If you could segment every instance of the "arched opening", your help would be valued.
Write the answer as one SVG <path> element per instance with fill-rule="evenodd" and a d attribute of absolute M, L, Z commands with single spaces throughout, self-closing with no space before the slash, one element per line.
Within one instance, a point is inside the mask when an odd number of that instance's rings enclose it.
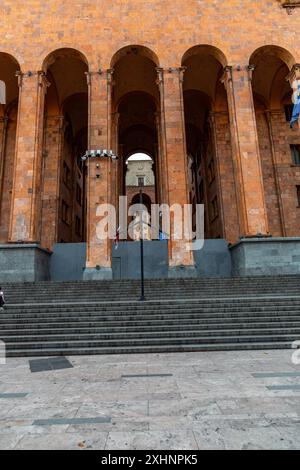
<path fill-rule="evenodd" d="M 117 143 L 119 160 L 117 189 L 118 195 L 127 195 L 129 204 L 139 182 L 144 175 L 145 187 L 148 188 L 152 203 L 158 202 L 160 198 L 160 181 L 159 163 L 158 114 L 160 100 L 158 87 L 156 83 L 157 75 L 156 68 L 158 64 L 155 54 L 144 46 L 129 46 L 116 53 L 112 61 L 114 69 L 114 83 L 112 101 L 112 108 L 114 116 L 116 116 L 114 133 Z M 151 160 L 141 159 L 139 163 L 129 158 L 137 153 L 151 156 Z"/>
<path fill-rule="evenodd" d="M 126 174 L 125 178 L 126 194 L 128 202 L 128 207 L 131 207 L 136 204 L 141 204 L 145 206 L 147 210 L 147 213 L 145 222 L 144 239 L 151 239 L 150 220 L 151 222 L 151 205 L 156 203 L 155 178 L 155 174 L 153 168 L 154 161 L 148 154 L 142 153 L 134 153 L 126 160 Z M 132 239 L 137 240 L 140 238 L 140 228 L 137 223 L 137 226 Z M 131 224 L 133 217 L 129 217 L 129 221 Z M 139 194 L 142 190 L 142 195 Z M 149 224 L 147 228 L 145 225 Z"/>
<path fill-rule="evenodd" d="M 237 213 L 233 167 L 229 128 L 229 122 L 226 89 L 221 82 L 223 69 L 226 64 L 226 59 L 222 52 L 211 46 L 195 46 L 184 55 L 182 65 L 186 68 L 184 76 L 183 89 L 186 136 L 186 142 L 188 158 L 189 192 L 190 202 L 193 206 L 193 213 L 195 222 L 195 204 L 205 204 L 205 239 L 224 238 L 228 241 L 235 241 L 237 237 Z"/>
<path fill-rule="evenodd" d="M 250 59 L 250 65 L 253 70 L 252 86 L 256 119 L 266 205 L 270 232 L 274 236 L 299 236 L 300 230 L 300 223 L 298 209 L 297 187 L 299 183 L 299 162 L 297 158 L 298 152 L 300 160 L 300 142 L 299 133 L 292 130 L 289 125 L 293 106 L 291 98 L 292 90 L 287 78 L 294 61 L 290 53 L 281 47 L 271 45 L 262 47 L 253 53 Z"/>
<path fill-rule="evenodd" d="M 5 53 L 0 53 L 0 242 L 6 243 L 8 239 L 10 218 L 12 203 L 12 195 L 14 168 L 14 163 L 16 139 L 17 122 L 19 93 L 18 80 L 16 74 L 20 67 L 16 60 L 11 56 Z"/>
<path fill-rule="evenodd" d="M 88 68 L 86 61 L 81 53 L 72 49 L 60 49 L 49 55 L 43 64 L 50 85 L 46 96 L 45 107 L 45 124 L 42 210 L 42 245 L 50 249 L 54 243 L 77 243 L 85 241 L 86 237 L 86 170 L 81 160 L 87 149 L 88 123 L 88 89 L 86 75 Z"/>

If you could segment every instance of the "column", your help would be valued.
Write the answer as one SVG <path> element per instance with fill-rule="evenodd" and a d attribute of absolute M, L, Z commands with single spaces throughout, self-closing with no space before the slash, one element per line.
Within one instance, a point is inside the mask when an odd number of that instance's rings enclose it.
<path fill-rule="evenodd" d="M 158 80 L 162 108 L 161 117 L 163 148 L 163 172 L 164 184 L 163 184 L 165 200 L 163 202 L 168 203 L 170 207 L 175 204 L 180 204 L 183 212 L 184 205 L 189 203 L 188 189 L 187 158 L 185 134 L 185 130 L 182 86 L 184 71 L 183 67 L 173 68 L 158 69 Z M 188 248 L 187 240 L 175 240 L 174 237 L 176 229 L 173 218 L 171 216 L 171 230 L 169 244 L 169 276 L 194 276 L 196 272 L 194 267 L 193 252 Z"/>
<path fill-rule="evenodd" d="M 120 174 L 119 167 L 122 161 L 118 160 L 112 165 L 111 178 L 112 198 L 111 202 L 116 208 L 117 214 L 119 207 L 119 194 L 120 196 L 119 187 L 119 182 Z M 111 139 L 112 145 L 112 149 L 117 156 L 119 155 L 118 150 L 118 136 L 119 120 L 120 114 L 116 112 L 112 114 L 112 134 Z"/>
<path fill-rule="evenodd" d="M 286 140 L 279 137 L 278 134 L 278 130 L 286 130 L 286 120 L 283 108 L 278 110 L 266 110 L 265 115 L 268 128 L 268 134 L 270 145 L 271 162 L 274 179 L 274 185 L 275 193 L 278 204 L 273 205 L 273 215 L 272 213 L 273 225 L 277 223 L 278 227 L 276 227 L 278 231 L 280 231 L 279 235 L 285 237 L 287 236 L 285 220 L 285 214 L 284 203 L 283 197 L 286 184 L 285 179 L 287 175 L 285 171 L 290 169 L 290 164 L 285 163 L 285 158 Z M 275 140 L 277 145 L 275 147 Z M 274 135 L 276 136 L 274 140 Z"/>
<path fill-rule="evenodd" d="M 100 204 L 107 204 L 111 202 L 110 174 L 111 168 L 111 160 L 107 158 L 103 159 L 96 158 L 87 160 L 87 258 L 86 267 L 84 273 L 84 279 L 112 279 L 111 256 L 111 241 L 107 238 L 103 240 L 97 236 L 97 225 L 101 219 L 97 214 L 97 209 Z M 100 149 L 111 149 L 110 129 L 111 123 L 111 82 L 112 70 L 106 70 L 107 71 L 91 72 L 87 73 L 89 96 L 89 150 Z"/>
<path fill-rule="evenodd" d="M 58 242 L 57 237 L 58 229 L 59 205 L 60 179 L 61 157 L 64 132 L 64 116 L 47 116 L 46 121 L 44 146 L 43 159 L 44 164 L 43 169 L 42 198 L 42 220 L 41 243 L 42 247 L 52 249 L 54 243 Z"/>
<path fill-rule="evenodd" d="M 2 197 L 3 189 L 3 178 L 4 174 L 5 156 L 5 151 L 6 137 L 8 118 L 7 116 L 1 116 L 0 119 L 0 210 L 1 208 Z"/>
<path fill-rule="evenodd" d="M 40 227 L 41 174 L 42 152 L 44 100 L 48 84 L 44 72 L 34 72 L 22 73 L 18 72 L 19 84 L 19 101 L 16 144 L 14 178 L 12 196 L 12 207 L 10 225 L 9 241 L 14 242 L 31 243 L 40 241 Z"/>
<path fill-rule="evenodd" d="M 155 115 L 155 119 L 157 134 L 157 139 L 158 143 L 156 147 L 156 162 L 155 160 L 156 168 L 156 174 L 157 182 L 156 180 L 157 194 L 157 202 L 162 203 L 162 202 L 165 198 L 163 195 L 164 192 L 163 187 L 163 166 L 162 161 L 163 157 L 162 140 L 161 129 L 162 129 L 160 117 L 160 113 L 156 112 Z"/>
<path fill-rule="evenodd" d="M 268 235 L 268 223 L 265 203 L 263 183 L 254 107 L 251 84 L 252 72 L 253 68 L 241 67 L 235 67 L 226 66 L 222 80 L 226 88 L 228 101 L 233 158 L 233 162 L 235 173 L 235 180 L 238 193 L 238 203 L 240 234 L 241 237 L 247 237 L 264 236 Z"/>
<path fill-rule="evenodd" d="M 216 112 L 210 111 L 209 122 L 213 143 L 218 181 L 218 195 L 220 199 L 220 203 L 221 217 L 223 229 L 223 236 L 229 243 L 235 243 L 239 236 L 239 229 L 237 209 L 238 197 L 236 190 L 232 160 L 232 152 L 230 138 L 230 133 L 228 129 L 229 125 L 229 117 L 227 111 L 222 111 Z"/>

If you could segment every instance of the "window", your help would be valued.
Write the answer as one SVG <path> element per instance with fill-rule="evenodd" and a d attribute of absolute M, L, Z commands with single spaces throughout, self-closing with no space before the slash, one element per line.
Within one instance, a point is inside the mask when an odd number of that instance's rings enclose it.
<path fill-rule="evenodd" d="M 214 164 L 214 160 L 211 160 L 208 166 L 208 180 L 209 184 L 211 184 L 215 177 L 215 171 Z"/>
<path fill-rule="evenodd" d="M 218 202 L 217 197 L 216 195 L 212 201 L 211 200 L 210 209 L 210 217 L 211 221 L 212 221 L 218 217 Z"/>
<path fill-rule="evenodd" d="M 300 207 L 300 186 L 296 186 L 297 194 L 298 207 Z"/>
<path fill-rule="evenodd" d="M 300 145 L 290 145 L 291 155 L 293 164 L 296 165 L 300 165 Z"/>
<path fill-rule="evenodd" d="M 81 207 L 82 203 L 82 191 L 81 187 L 80 187 L 77 182 L 76 187 L 76 200 L 77 202 Z"/>
<path fill-rule="evenodd" d="M 204 185 L 202 180 L 199 186 L 199 193 L 200 203 L 202 203 L 204 199 Z"/>
<path fill-rule="evenodd" d="M 76 215 L 75 224 L 75 231 L 77 235 L 81 236 L 81 219 L 77 216 Z"/>
<path fill-rule="evenodd" d="M 138 186 L 144 186 L 145 184 L 145 177 L 143 176 L 139 176 L 138 179 Z"/>
<path fill-rule="evenodd" d="M 66 186 L 70 188 L 71 184 L 71 173 L 70 169 L 66 163 L 65 161 L 63 164 L 63 181 Z"/>
<path fill-rule="evenodd" d="M 293 105 L 285 105 L 284 108 L 286 120 L 288 122 L 290 122 L 292 117 L 293 109 Z"/>
<path fill-rule="evenodd" d="M 62 201 L 62 221 L 68 225 L 70 224 L 70 207 L 63 199 Z"/>

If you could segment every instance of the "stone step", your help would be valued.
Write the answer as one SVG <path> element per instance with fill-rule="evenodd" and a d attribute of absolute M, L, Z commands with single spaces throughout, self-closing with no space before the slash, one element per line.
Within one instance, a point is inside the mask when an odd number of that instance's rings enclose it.
<path fill-rule="evenodd" d="M 2 325 L 13 324 L 37 324 L 50 323 L 54 324 L 59 323 L 77 323 L 90 322 L 88 323 L 101 322 L 107 324 L 113 322 L 139 322 L 144 321 L 148 322 L 159 321 L 189 321 L 193 320 L 202 321 L 206 320 L 208 321 L 229 319 L 232 321 L 248 321 L 252 319 L 257 321 L 261 319 L 268 320 L 274 318 L 280 318 L 287 321 L 291 319 L 299 319 L 299 312 L 285 312 L 275 311 L 266 315 L 261 312 L 256 312 L 242 311 L 234 313 L 223 312 L 215 313 L 205 312 L 201 313 L 195 312 L 196 313 L 188 312 L 148 313 L 143 312 L 131 314 L 126 313 L 104 314 L 95 314 L 85 315 L 83 312 L 81 316 L 73 315 L 60 315 L 40 316 L 38 315 L 25 317 L 1 318 L 0 323 L 0 329 Z"/>
<path fill-rule="evenodd" d="M 88 342 L 93 341 L 112 341 L 121 340 L 119 341 L 142 340 L 157 341 L 161 338 L 170 341 L 174 339 L 180 340 L 184 338 L 190 339 L 195 337 L 200 340 L 204 337 L 215 337 L 221 334 L 224 341 L 228 337 L 240 337 L 241 340 L 245 335 L 248 338 L 254 336 L 257 338 L 261 336 L 268 337 L 290 335 L 298 335 L 299 339 L 300 328 L 295 328 L 291 327 L 286 328 L 282 327 L 278 328 L 259 328 L 231 329 L 224 329 L 220 330 L 211 329 L 204 331 L 200 328 L 196 328 L 194 331 L 182 329 L 178 324 L 178 329 L 174 331 L 142 331 L 126 332 L 126 340 L 123 332 L 104 332 L 98 333 L 92 332 L 84 334 L 84 333 L 71 334 L 68 330 L 61 334 L 49 333 L 45 335 L 36 333 L 29 335 L 22 334 L 17 336 L 9 335 L 1 336 L 1 340 L 5 342 L 8 347 L 13 343 L 40 342 L 47 343 L 51 341 L 64 342 L 66 341 L 71 344 L 74 341 Z"/>
<path fill-rule="evenodd" d="M 251 318 L 247 319 L 240 319 L 232 324 L 232 319 L 223 318 L 221 324 L 219 319 L 210 319 L 204 320 L 192 319 L 184 320 L 184 322 L 176 320 L 146 321 L 138 321 L 118 322 L 114 321 L 106 322 L 71 322 L 55 324 L 51 323 L 21 324 L 9 324 L 1 325 L 1 335 L 19 335 L 22 329 L 22 335 L 38 334 L 73 333 L 96 332 L 113 332 L 148 331 L 156 331 L 159 327 L 159 331 L 168 331 L 177 330 L 179 326 L 184 330 L 194 330 L 195 328 L 205 330 L 212 329 L 224 329 L 228 328 L 233 329 L 250 328 L 296 328 L 300 327 L 300 321 L 299 316 L 292 319 L 285 319 L 280 317 L 277 319 L 272 318 L 266 319 Z"/>
<path fill-rule="evenodd" d="M 11 350 L 19 348 L 23 349 L 30 348 L 28 349 L 67 348 L 96 348 L 106 346 L 125 346 L 162 345 L 169 346 L 169 345 L 192 344 L 198 344 L 200 345 L 209 341 L 210 344 L 217 343 L 225 343 L 229 342 L 233 343 L 270 342 L 278 342 L 282 341 L 291 343 L 299 338 L 299 334 L 265 334 L 263 335 L 247 335 L 211 336 L 207 337 L 203 335 L 191 337 L 181 336 L 171 338 L 167 336 L 160 338 L 145 338 L 141 339 L 137 338 L 109 339 L 97 340 L 87 340 L 53 341 L 49 339 L 42 341 L 25 342 L 23 341 L 10 342 L 6 343 L 6 349 Z"/>
<path fill-rule="evenodd" d="M 285 277 L 202 280 L 182 280 L 146 281 L 147 302 L 139 302 L 140 281 L 103 282 L 31 283 L 3 286 L 8 302 L 4 312 L 0 313 L 0 337 L 6 344 L 8 356 L 30 356 L 86 354 L 113 354 L 151 352 L 166 352 L 219 350 L 291 348 L 292 341 L 300 339 L 300 276 Z"/>
<path fill-rule="evenodd" d="M 244 297 L 234 298 L 224 298 L 218 299 L 214 298 L 206 299 L 183 299 L 166 301 L 160 300 L 142 302 L 136 301 L 86 302 L 58 302 L 34 304 L 6 304 L 5 313 L 22 312 L 50 312 L 54 310 L 59 311 L 79 311 L 84 307 L 85 311 L 100 310 L 115 310 L 121 308 L 124 310 L 152 310 L 164 308 L 181 308 L 185 306 L 188 308 L 193 308 L 198 307 L 199 309 L 208 308 L 212 309 L 224 306 L 224 308 L 236 308 L 241 306 L 246 307 L 262 308 L 283 307 L 296 307 L 300 306 L 300 296 L 288 296 L 275 298 L 269 297 L 253 298 Z"/>
<path fill-rule="evenodd" d="M 34 357 L 57 356 L 90 355 L 140 354 L 143 353 L 174 353 L 185 352 L 226 351 L 249 350 L 268 350 L 291 349 L 291 345 L 290 342 L 281 341 L 277 342 L 267 342 L 235 343 L 216 343 L 212 344 L 208 343 L 199 345 L 200 344 L 189 344 L 154 346 L 134 346 L 86 348 L 73 348 L 65 347 L 61 348 L 33 349 L 21 349 L 7 350 L 7 357 Z"/>

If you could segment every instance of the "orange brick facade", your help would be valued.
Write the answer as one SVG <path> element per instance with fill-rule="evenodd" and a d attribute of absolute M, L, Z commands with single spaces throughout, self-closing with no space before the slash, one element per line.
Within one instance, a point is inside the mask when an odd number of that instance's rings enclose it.
<path fill-rule="evenodd" d="M 96 229 L 99 218 L 96 207 L 101 203 L 116 203 L 118 196 L 124 195 L 124 168 L 126 160 L 133 152 L 143 151 L 153 157 L 156 176 L 156 193 L 159 203 L 205 203 L 205 238 L 223 238 L 232 244 L 242 237 L 265 236 L 300 237 L 300 213 L 297 189 L 300 184 L 300 166 L 292 161 L 291 150 L 300 146 L 300 128 L 289 129 L 288 115 L 292 102 L 292 83 L 300 77 L 300 8 L 287 8 L 289 2 L 248 0 L 189 1 L 133 0 L 62 2 L 51 0 L 47 2 L 2 0 L 0 13 L 1 35 L 0 58 L 0 79 L 6 83 L 6 103 L 0 106 L 0 243 L 38 243 L 51 250 L 54 243 L 87 241 L 87 268 L 111 268 L 111 242 L 97 240 Z M 193 257 L 182 242 L 171 240 L 169 246 L 170 267 L 193 266 Z M 111 149 L 119 155 L 119 161 L 100 161 L 100 169 L 95 159 L 83 166 L 79 159 L 86 149 Z M 189 186 L 192 177 L 193 191 Z M 188 159 L 191 163 L 189 176 Z"/>

